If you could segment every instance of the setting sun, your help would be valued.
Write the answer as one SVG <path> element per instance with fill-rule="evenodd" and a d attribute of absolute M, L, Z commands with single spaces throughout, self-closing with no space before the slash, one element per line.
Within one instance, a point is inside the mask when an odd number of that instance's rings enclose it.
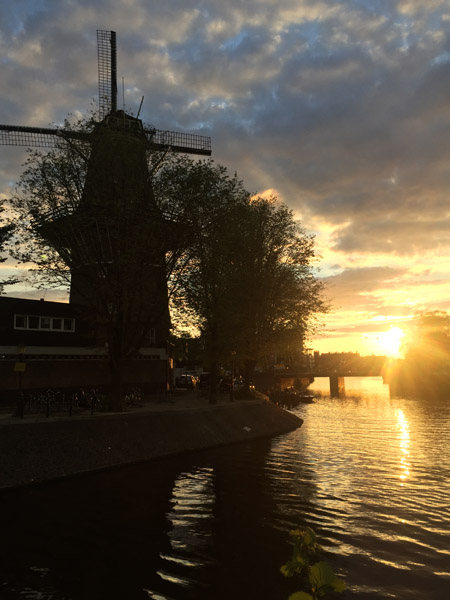
<path fill-rule="evenodd" d="M 382 332 L 377 336 L 377 340 L 384 354 L 393 357 L 398 357 L 400 353 L 400 349 L 402 340 L 405 335 L 404 331 L 398 327 L 391 327 L 388 331 Z"/>

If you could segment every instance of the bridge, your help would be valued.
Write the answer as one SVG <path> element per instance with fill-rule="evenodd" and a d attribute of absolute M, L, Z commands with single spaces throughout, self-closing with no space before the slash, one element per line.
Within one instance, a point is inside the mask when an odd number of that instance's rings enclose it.
<path fill-rule="evenodd" d="M 281 370 L 279 371 L 275 371 L 275 380 L 279 380 L 281 386 L 283 389 L 283 380 L 292 380 L 291 386 L 295 380 L 308 380 L 308 384 L 313 382 L 316 377 L 324 377 L 329 378 L 330 386 L 330 397 L 339 397 L 345 395 L 345 377 L 381 377 L 383 373 L 371 371 L 321 371 L 317 370 L 305 372 L 297 372 L 286 370 Z"/>

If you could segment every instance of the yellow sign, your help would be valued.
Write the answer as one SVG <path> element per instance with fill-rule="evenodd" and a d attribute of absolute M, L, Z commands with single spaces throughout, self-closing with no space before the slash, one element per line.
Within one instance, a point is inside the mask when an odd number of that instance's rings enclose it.
<path fill-rule="evenodd" d="M 26 368 L 26 363 L 24 362 L 16 362 L 14 366 L 14 371 L 17 372 L 25 372 Z"/>

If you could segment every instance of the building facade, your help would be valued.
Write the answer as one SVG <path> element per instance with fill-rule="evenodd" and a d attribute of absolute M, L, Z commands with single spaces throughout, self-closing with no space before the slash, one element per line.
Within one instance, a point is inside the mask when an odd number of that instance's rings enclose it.
<path fill-rule="evenodd" d="M 109 386 L 110 372 L 107 342 L 100 343 L 89 320 L 85 317 L 81 306 L 57 302 L 7 297 L 1 296 L 0 301 L 0 399 L 9 397 L 17 393 L 19 386 L 24 390 L 75 388 L 94 386 L 100 388 Z M 170 375 L 171 362 L 163 331 L 152 330 L 146 342 L 133 357 L 124 361 L 123 376 L 125 386 L 138 386 L 145 392 L 166 390 Z"/>

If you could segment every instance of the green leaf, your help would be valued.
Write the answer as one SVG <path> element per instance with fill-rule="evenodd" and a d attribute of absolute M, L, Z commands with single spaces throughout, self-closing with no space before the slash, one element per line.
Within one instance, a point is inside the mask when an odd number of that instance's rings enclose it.
<path fill-rule="evenodd" d="M 303 539 L 304 543 L 308 546 L 313 546 L 316 542 L 316 536 L 314 532 L 311 528 L 307 527 L 304 532 Z"/>
<path fill-rule="evenodd" d="M 305 565 L 296 559 L 291 559 L 284 564 L 280 568 L 281 573 L 286 577 L 291 577 L 295 574 L 301 574 L 302 571 Z"/>
<path fill-rule="evenodd" d="M 289 600 L 313 600 L 313 597 L 309 594 L 305 592 L 299 591 L 301 592 L 296 592 L 290 595 L 288 599 Z"/>
<path fill-rule="evenodd" d="M 342 592 L 346 589 L 346 585 L 345 582 L 337 578 L 336 578 L 334 582 L 333 587 L 334 591 L 338 592 Z"/>
<path fill-rule="evenodd" d="M 292 577 L 294 572 L 289 564 L 286 564 L 281 566 L 280 571 L 285 577 Z"/>
<path fill-rule="evenodd" d="M 308 563 L 307 555 L 306 557 L 302 552 L 296 551 L 294 553 L 293 560 L 293 564 L 298 563 L 297 568 L 300 564 L 300 568 L 305 567 Z"/>
<path fill-rule="evenodd" d="M 296 538 L 301 538 L 303 534 L 303 531 L 299 529 L 295 529 L 290 531 L 290 536 Z"/>
<path fill-rule="evenodd" d="M 345 589 L 345 583 L 338 579 L 329 564 L 323 560 L 311 566 L 309 572 L 309 577 L 312 588 L 317 591 L 323 588 L 329 587 L 336 591 L 340 592 Z"/>

